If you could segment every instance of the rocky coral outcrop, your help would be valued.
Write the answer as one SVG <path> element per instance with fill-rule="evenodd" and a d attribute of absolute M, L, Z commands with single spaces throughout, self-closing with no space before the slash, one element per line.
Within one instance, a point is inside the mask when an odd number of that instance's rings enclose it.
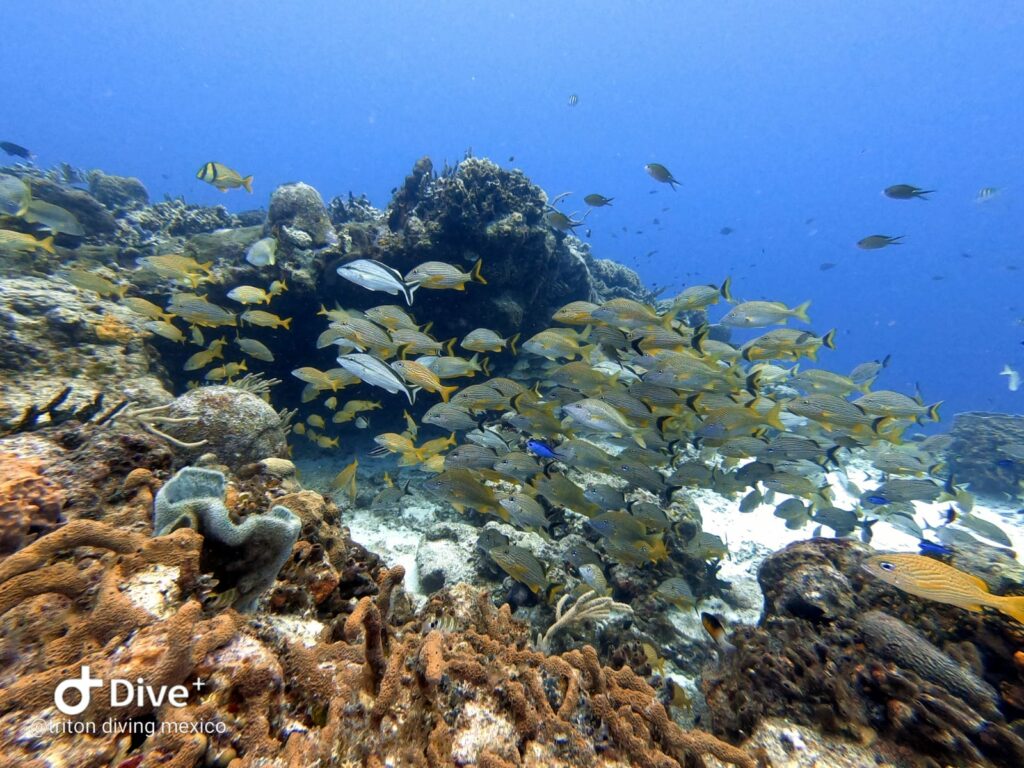
<path fill-rule="evenodd" d="M 121 305 L 98 299 L 90 292 L 80 290 L 57 278 L 22 277 L 0 280 L 0 326 L 3 330 L 4 342 L 0 347 L 0 433 L 14 425 L 29 406 L 44 402 L 66 387 L 72 388 L 64 407 L 89 404 L 102 392 L 111 404 L 126 399 L 152 404 L 170 399 L 158 374 L 160 369 L 146 340 L 143 319 Z"/>
<path fill-rule="evenodd" d="M 950 435 L 951 440 L 946 452 L 946 456 L 950 471 L 959 483 L 969 483 L 973 492 L 1021 498 L 1024 494 L 1024 416 L 1002 413 L 965 412 L 956 414 Z"/>
<path fill-rule="evenodd" d="M 970 613 L 951 606 L 914 598 L 872 578 L 859 565 L 873 550 L 850 540 L 815 539 L 794 544 L 766 559 L 758 575 L 765 597 L 765 612 L 760 626 L 737 628 L 729 638 L 736 649 L 705 669 L 704 687 L 714 732 L 734 738 L 750 735 L 765 717 L 783 717 L 864 742 L 879 737 L 928 757 L 907 757 L 915 765 L 928 765 L 928 759 L 955 766 L 1005 766 L 1024 762 L 1024 741 L 1010 724 L 1023 716 L 1024 665 L 1014 664 L 1014 650 L 1024 642 L 1024 628 L 1001 616 Z"/>
<path fill-rule="evenodd" d="M 372 258 L 389 264 L 404 274 L 423 261 L 445 261 L 467 272 L 481 259 L 486 291 L 472 283 L 463 291 L 418 291 L 414 310 L 435 319 L 435 332 L 446 337 L 464 334 L 482 324 L 507 337 L 519 332 L 524 339 L 544 328 L 555 310 L 570 301 L 596 299 L 606 289 L 610 296 L 647 297 L 632 271 L 592 260 L 584 243 L 552 228 L 544 222 L 547 199 L 543 191 L 531 183 L 521 172 L 503 169 L 486 159 L 469 158 L 439 175 L 434 174 L 429 158 L 418 161 L 382 216 L 372 216 L 358 200 L 335 199 L 331 204 L 332 215 L 339 226 L 341 259 L 328 259 L 322 285 L 347 306 L 370 306 L 378 299 L 336 277 L 333 273 L 338 264 L 353 258 Z M 600 271 L 600 278 L 594 276 L 589 265 Z"/>
<path fill-rule="evenodd" d="M 13 453 L 0 453 L 0 557 L 10 554 L 28 544 L 32 537 L 45 534 L 54 529 L 61 521 L 61 514 L 64 498 L 58 486 L 39 472 L 43 462 L 34 457 L 24 459 Z"/>
<path fill-rule="evenodd" d="M 88 175 L 89 191 L 94 198 L 111 211 L 121 211 L 142 207 L 149 204 L 149 193 L 138 178 L 119 176 L 105 173 L 99 170 L 93 170 Z"/>
<path fill-rule="evenodd" d="M 283 423 L 279 414 L 259 396 L 239 388 L 231 386 L 213 385 L 190 390 L 171 402 L 167 412 L 169 417 L 180 421 L 167 428 L 167 432 L 182 443 L 199 444 L 192 446 L 175 445 L 181 459 L 185 463 L 205 453 L 214 453 L 222 463 L 234 469 L 271 457 L 281 457 L 288 453 Z"/>

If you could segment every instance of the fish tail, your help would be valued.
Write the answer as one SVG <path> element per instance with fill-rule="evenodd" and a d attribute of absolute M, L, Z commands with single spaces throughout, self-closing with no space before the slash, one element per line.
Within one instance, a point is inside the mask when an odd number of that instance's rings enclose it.
<path fill-rule="evenodd" d="M 836 329 L 833 329 L 828 332 L 822 337 L 822 345 L 828 348 L 834 350 L 836 349 L 834 339 L 835 341 Z"/>
<path fill-rule="evenodd" d="M 471 272 L 472 279 L 482 284 L 487 284 L 486 279 L 484 279 L 481 273 L 482 262 L 482 258 L 477 260 Z"/>
<path fill-rule="evenodd" d="M 53 243 L 53 235 L 51 235 L 46 238 L 37 242 L 37 246 L 40 247 L 50 254 L 55 254 L 55 251 Z"/>
<path fill-rule="evenodd" d="M 517 333 L 509 339 L 508 344 L 511 354 L 516 355 L 517 351 L 516 343 L 520 337 L 520 333 Z"/>
<path fill-rule="evenodd" d="M 403 294 L 408 306 L 412 306 L 415 292 L 421 285 L 419 282 L 414 282 L 410 283 L 402 282 L 402 288 Z"/>
<path fill-rule="evenodd" d="M 691 345 L 698 353 L 702 355 L 704 354 L 703 343 L 706 340 L 710 333 L 710 327 L 708 323 L 702 323 L 694 332 L 691 339 Z"/>
<path fill-rule="evenodd" d="M 990 604 L 999 611 L 1009 616 L 1018 622 L 1024 625 L 1024 595 L 1016 595 L 1014 596 L 994 596 L 994 600 Z"/>
<path fill-rule="evenodd" d="M 808 300 L 793 309 L 793 316 L 805 323 L 810 323 L 810 320 L 807 313 L 812 301 Z"/>
<path fill-rule="evenodd" d="M 489 359 L 485 356 L 480 363 L 481 368 L 485 376 L 490 377 L 491 373 L 489 366 Z"/>
<path fill-rule="evenodd" d="M 927 415 L 930 420 L 937 423 L 940 419 L 939 414 L 939 408 L 942 404 L 943 401 L 940 401 L 928 407 L 927 411 Z"/>
<path fill-rule="evenodd" d="M 448 356 L 454 356 L 454 346 L 457 340 L 457 337 L 453 337 L 447 342 L 443 345 L 446 352 Z"/>
<path fill-rule="evenodd" d="M 733 296 L 731 293 L 731 277 L 727 277 L 724 281 L 719 289 L 720 295 L 728 302 L 733 302 L 734 300 Z"/>
<path fill-rule="evenodd" d="M 252 191 L 252 186 L 253 176 L 249 175 L 241 179 L 241 183 L 247 192 L 251 194 L 253 190 Z"/>
<path fill-rule="evenodd" d="M 290 325 L 292 321 L 292 318 L 287 318 L 283 320 L 282 320 L 281 324 L 284 328 L 286 330 L 290 330 Z"/>
<path fill-rule="evenodd" d="M 448 403 L 451 395 L 460 388 L 457 386 L 452 386 L 446 387 L 442 386 L 437 390 L 441 396 L 443 402 Z"/>

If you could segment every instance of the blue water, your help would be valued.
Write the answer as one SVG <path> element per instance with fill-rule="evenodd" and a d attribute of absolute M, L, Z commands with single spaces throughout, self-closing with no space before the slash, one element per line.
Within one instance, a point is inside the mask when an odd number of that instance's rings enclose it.
<path fill-rule="evenodd" d="M 155 199 L 166 193 L 237 210 L 264 205 L 276 184 L 304 179 L 325 196 L 363 191 L 380 207 L 420 155 L 455 162 L 468 150 L 521 169 L 551 194 L 573 191 L 563 209 L 583 212 L 582 195 L 596 191 L 615 198 L 614 207 L 593 211 L 588 220 L 594 254 L 635 266 L 650 285 L 719 282 L 730 274 L 740 298 L 811 299 L 815 331 L 838 327 L 838 351 L 824 354 L 821 365 L 840 371 L 891 352 L 893 363 L 879 383 L 946 401 L 945 414 L 971 409 L 1020 411 L 1024 390 L 1011 394 L 999 372 L 1006 362 L 1024 370 L 1024 183 L 1024 56 L 1024 5 L 1008 2 L 675 2 L 472 3 L 451 1 L 427 3 L 56 2 L 5 6 L 0 63 L 5 83 L 0 137 L 30 146 L 43 166 L 61 161 L 141 177 Z M 209 159 L 255 175 L 255 195 L 222 194 L 193 178 L 198 167 Z M 929 202 L 886 200 L 879 191 L 896 182 L 938 189 Z M 874 233 L 905 235 L 905 246 L 861 252 L 855 241 Z M 647 177 L 642 165 L 654 161 L 666 164 L 683 185 L 675 192 Z M 1003 189 L 987 203 L 974 202 L 982 186 Z"/>

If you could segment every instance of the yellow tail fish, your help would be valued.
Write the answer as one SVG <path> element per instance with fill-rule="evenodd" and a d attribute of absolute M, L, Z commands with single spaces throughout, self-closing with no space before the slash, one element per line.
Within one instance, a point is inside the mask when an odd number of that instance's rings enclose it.
<path fill-rule="evenodd" d="M 959 607 L 970 611 L 979 612 L 985 607 L 993 608 L 1024 624 L 1024 595 L 1006 596 L 993 595 L 983 580 L 932 558 L 910 553 L 898 553 L 874 556 L 864 561 L 863 568 L 879 579 L 913 595 Z"/>

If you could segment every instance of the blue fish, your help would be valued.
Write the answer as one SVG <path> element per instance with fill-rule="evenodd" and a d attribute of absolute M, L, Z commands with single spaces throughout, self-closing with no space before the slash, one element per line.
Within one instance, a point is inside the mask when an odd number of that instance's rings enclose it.
<path fill-rule="evenodd" d="M 926 539 L 921 539 L 918 544 L 921 555 L 941 557 L 954 555 L 954 550 L 939 543 L 930 541 Z"/>
<path fill-rule="evenodd" d="M 885 505 L 890 503 L 888 499 L 881 495 L 876 494 L 868 496 L 864 499 L 874 505 Z"/>
<path fill-rule="evenodd" d="M 1015 462 L 1011 459 L 1001 459 L 996 462 L 996 466 L 1002 469 L 1013 469 Z"/>
<path fill-rule="evenodd" d="M 526 443 L 526 448 L 535 455 L 545 459 L 563 461 L 563 456 L 557 452 L 543 441 L 535 439 L 529 439 Z"/>

